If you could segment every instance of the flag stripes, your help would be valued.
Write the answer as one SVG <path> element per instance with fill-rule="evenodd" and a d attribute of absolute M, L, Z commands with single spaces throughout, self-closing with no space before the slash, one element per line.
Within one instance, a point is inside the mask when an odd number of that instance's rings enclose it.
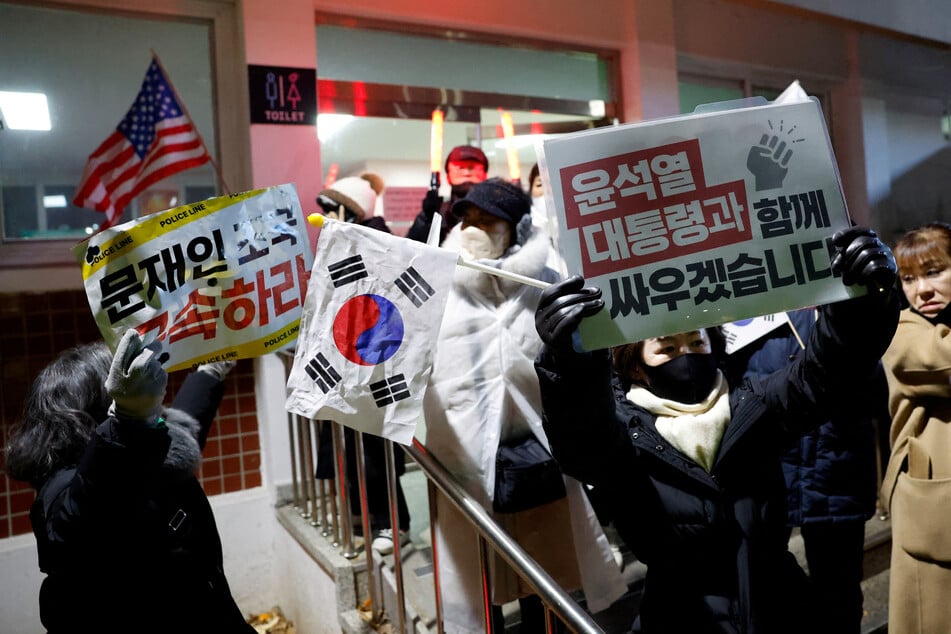
<path fill-rule="evenodd" d="M 435 290 L 418 272 L 412 265 L 394 281 L 397 287 L 417 308 L 421 306 L 435 294 Z"/>
<path fill-rule="evenodd" d="M 327 266 L 334 287 L 337 288 L 356 281 L 360 279 L 368 277 L 368 272 L 361 255 L 356 255 L 338 261 Z"/>
<path fill-rule="evenodd" d="M 212 160 L 197 130 L 178 101 L 173 88 L 154 56 L 136 100 L 116 128 L 90 156 L 73 200 L 75 205 L 106 213 L 106 219 L 100 226 L 104 229 L 116 223 L 132 199 L 153 184 L 176 173 L 201 165 Z"/>
<path fill-rule="evenodd" d="M 392 403 L 411 397 L 404 375 L 400 373 L 376 382 L 369 385 L 372 394 L 377 406 L 381 408 Z"/>
<path fill-rule="evenodd" d="M 305 367 L 305 371 L 315 383 L 325 394 L 335 387 L 340 382 L 341 377 L 322 353 L 319 353 L 311 359 Z"/>

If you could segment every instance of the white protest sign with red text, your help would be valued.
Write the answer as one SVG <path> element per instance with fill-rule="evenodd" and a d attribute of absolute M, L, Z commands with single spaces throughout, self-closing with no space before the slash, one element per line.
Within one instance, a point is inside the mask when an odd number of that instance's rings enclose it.
<path fill-rule="evenodd" d="M 850 224 L 829 139 L 819 105 L 794 84 L 775 102 L 584 132 L 539 142 L 539 160 L 551 183 L 547 205 L 557 230 L 556 242 L 569 274 L 580 274 L 603 291 L 606 308 L 583 322 L 580 331 L 583 348 L 593 350 L 641 339 L 737 321 L 746 318 L 845 299 L 865 290 L 845 287 L 830 269 L 831 235 Z"/>
<path fill-rule="evenodd" d="M 89 304 L 106 343 L 113 349 L 127 328 L 136 328 L 149 343 L 158 340 L 163 344 L 163 367 L 172 371 L 214 361 L 247 358 L 278 350 L 297 338 L 308 277 L 313 259 L 302 211 L 294 185 L 284 185 L 206 200 L 164 211 L 105 230 L 74 247 L 73 252 L 81 266 Z"/>

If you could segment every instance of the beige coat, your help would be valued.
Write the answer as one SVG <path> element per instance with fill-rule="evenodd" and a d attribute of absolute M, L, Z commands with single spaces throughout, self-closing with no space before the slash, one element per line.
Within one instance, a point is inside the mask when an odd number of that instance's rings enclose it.
<path fill-rule="evenodd" d="M 893 538 L 890 577 L 889 630 L 903 634 L 931 634 L 951 632 L 951 472 L 951 327 L 933 324 L 907 309 L 902 311 L 896 335 L 883 358 L 889 385 L 889 407 L 892 417 L 891 438 L 892 452 L 883 482 L 882 499 L 891 515 Z"/>

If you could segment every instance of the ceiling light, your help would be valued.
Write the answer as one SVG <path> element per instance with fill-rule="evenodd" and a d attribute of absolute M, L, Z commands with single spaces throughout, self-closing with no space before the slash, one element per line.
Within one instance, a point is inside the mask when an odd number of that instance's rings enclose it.
<path fill-rule="evenodd" d="M 0 111 L 7 126 L 12 130 L 34 130 L 47 131 L 51 130 L 51 123 L 46 95 L 42 93 L 33 93 L 0 91 Z"/>
<path fill-rule="evenodd" d="M 43 195 L 43 203 L 45 208 L 65 208 L 67 205 L 66 197 L 63 195 Z"/>

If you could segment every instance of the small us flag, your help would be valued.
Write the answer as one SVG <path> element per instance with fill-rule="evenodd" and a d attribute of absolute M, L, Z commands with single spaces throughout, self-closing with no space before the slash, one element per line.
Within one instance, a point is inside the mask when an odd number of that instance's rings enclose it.
<path fill-rule="evenodd" d="M 411 266 L 395 280 L 395 284 L 417 308 L 419 307 L 434 295 L 436 291 L 422 276 L 416 269 Z"/>
<path fill-rule="evenodd" d="M 382 408 L 391 403 L 399 401 L 410 397 L 410 393 L 403 374 L 397 374 L 374 383 L 369 386 L 377 406 Z"/>
<path fill-rule="evenodd" d="M 73 201 L 75 205 L 105 212 L 106 219 L 99 228 L 104 229 L 116 223 L 131 200 L 151 185 L 176 173 L 202 165 L 212 159 L 193 123 L 179 101 L 171 84 L 154 55 L 135 101 L 110 136 L 90 155 Z"/>
<path fill-rule="evenodd" d="M 361 255 L 356 255 L 338 261 L 329 265 L 328 269 L 334 287 L 337 288 L 369 276 Z"/>

